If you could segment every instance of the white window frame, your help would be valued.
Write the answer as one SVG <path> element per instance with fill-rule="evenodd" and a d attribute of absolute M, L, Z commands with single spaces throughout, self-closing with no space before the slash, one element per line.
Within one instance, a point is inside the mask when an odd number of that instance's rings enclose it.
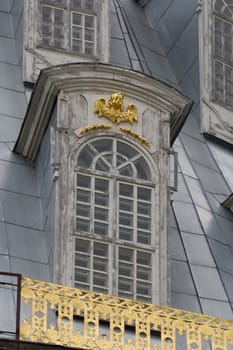
<path fill-rule="evenodd" d="M 200 101 L 201 123 L 201 128 L 203 133 L 220 139 L 233 145 L 233 128 L 232 107 L 227 106 L 225 103 L 215 100 L 213 87 L 215 82 L 214 69 L 214 64 L 215 60 L 214 53 L 214 13 L 213 8 L 215 0 L 205 0 L 200 3 L 198 8 L 199 12 L 199 43 L 200 87 Z"/>
<path fill-rule="evenodd" d="M 89 11 L 69 10 L 68 8 L 64 8 L 64 48 L 57 48 L 48 46 L 42 44 L 42 31 L 41 27 L 42 23 L 42 17 L 40 0 L 24 0 L 24 38 L 23 61 L 23 80 L 29 82 L 35 82 L 37 79 L 41 69 L 56 65 L 80 61 L 81 62 L 99 62 L 108 63 L 109 59 L 109 24 L 110 26 L 109 19 L 110 4 L 108 0 L 97 0 L 97 4 L 95 22 L 94 47 L 94 54 L 87 54 L 83 52 L 78 52 L 71 50 L 72 40 L 72 13 L 79 13 L 83 15 L 88 15 Z M 45 6 L 56 9 L 61 9 L 63 8 L 47 4 L 46 1 L 42 4 Z M 90 12 L 91 16 L 95 14 Z"/>
<path fill-rule="evenodd" d="M 116 203 L 109 207 L 109 236 L 97 234 L 93 232 L 88 233 L 75 231 L 75 221 L 73 225 L 74 229 L 71 235 L 73 256 L 71 253 L 70 269 L 75 272 L 75 239 L 83 239 L 93 242 L 98 242 L 108 244 L 109 249 L 109 259 L 108 263 L 109 273 L 108 277 L 109 281 L 109 287 L 106 293 L 112 294 L 135 299 L 143 300 L 149 302 L 155 302 L 158 295 L 155 290 L 159 288 L 159 238 L 159 234 L 155 222 L 157 222 L 159 213 L 155 209 L 158 205 L 159 200 L 157 191 L 158 187 L 155 175 L 156 171 L 156 166 L 153 160 L 148 154 L 144 154 L 139 147 L 128 141 L 124 141 L 120 138 L 102 136 L 102 137 L 92 139 L 82 145 L 77 153 L 77 160 L 80 153 L 85 146 L 93 141 L 107 138 L 116 142 L 121 141 L 137 150 L 138 154 L 144 158 L 148 164 L 151 175 L 151 180 L 145 180 L 133 177 L 127 177 L 105 173 L 98 172 L 94 170 L 90 171 L 76 166 L 73 173 L 73 179 L 69 179 L 74 182 L 74 202 L 76 202 L 76 198 L 77 177 L 81 175 L 105 179 L 109 180 L 109 192 L 114 191 L 109 198 Z M 128 240 L 120 239 L 118 234 L 119 222 L 119 197 L 120 199 L 119 186 L 122 183 L 132 186 L 135 195 L 135 188 L 141 188 L 145 187 L 151 191 L 151 206 L 150 210 L 151 230 L 151 242 L 147 244 L 138 242 L 135 236 L 135 231 L 133 240 Z M 151 265 L 146 267 L 151 270 L 151 280 L 148 280 L 148 285 L 150 285 L 151 297 L 144 296 L 137 294 L 137 287 L 140 282 L 143 283 L 136 275 L 138 269 L 134 267 L 134 276 L 132 277 L 133 285 L 132 293 L 118 293 L 119 269 L 119 264 L 118 253 L 120 248 L 132 249 L 134 253 L 134 261 L 136 258 L 137 252 L 143 252 L 151 255 Z M 75 283 L 74 273 L 71 284 L 77 286 L 82 289 L 82 283 Z M 76 217 L 76 206 L 74 203 L 73 207 L 74 212 L 73 216 Z M 133 197 L 135 206 L 140 199 Z M 90 282 L 90 289 L 93 290 L 93 285 L 92 280 Z M 101 290 L 94 288 L 94 290 L 102 292 Z M 89 271 L 91 277 L 94 273 Z M 133 267 L 137 266 L 134 262 Z M 135 210 L 134 207 L 133 214 Z"/>

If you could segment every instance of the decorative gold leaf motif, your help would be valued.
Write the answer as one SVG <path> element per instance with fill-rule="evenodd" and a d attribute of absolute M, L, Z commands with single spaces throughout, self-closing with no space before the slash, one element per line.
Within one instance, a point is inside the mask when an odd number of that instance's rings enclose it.
<path fill-rule="evenodd" d="M 128 128 L 120 128 L 120 130 L 132 136 L 136 139 L 138 140 L 147 147 L 150 148 L 151 146 L 151 144 L 143 137 L 137 133 Z"/>
<path fill-rule="evenodd" d="M 177 348 L 191 350 L 201 350 L 206 342 L 210 342 L 210 348 L 214 350 L 226 350 L 233 345 L 233 321 L 226 320 L 209 316 L 166 307 L 139 302 L 81 290 L 40 281 L 23 278 L 22 283 L 21 296 L 24 303 L 29 301 L 27 308 L 27 315 L 20 327 L 20 339 L 35 342 L 50 343 L 65 346 L 99 350 L 176 350 Z M 179 341 L 181 336 L 184 343 L 180 348 Z M 31 315 L 27 316 L 29 307 Z"/>
<path fill-rule="evenodd" d="M 136 106 L 132 104 L 128 105 L 128 106 L 124 112 L 124 96 L 120 93 L 115 93 L 111 95 L 111 96 L 106 102 L 104 98 L 100 98 L 96 100 L 94 107 L 94 113 L 98 114 L 99 117 L 103 117 L 107 118 L 113 122 L 113 123 L 118 124 L 124 122 L 128 122 L 132 124 L 138 120 L 138 115 Z"/>
<path fill-rule="evenodd" d="M 88 132 L 95 130 L 102 129 L 110 129 L 111 127 L 111 125 L 103 124 L 95 124 L 93 125 L 87 126 L 85 127 L 79 132 L 79 136 L 81 136 Z"/>

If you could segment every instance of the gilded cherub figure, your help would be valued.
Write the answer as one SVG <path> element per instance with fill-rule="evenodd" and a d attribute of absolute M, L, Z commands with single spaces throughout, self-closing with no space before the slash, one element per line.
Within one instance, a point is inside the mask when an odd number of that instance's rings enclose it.
<path fill-rule="evenodd" d="M 137 109 L 133 104 L 131 104 L 127 107 L 126 111 L 123 111 L 123 107 L 124 97 L 121 93 L 115 93 L 110 96 L 110 97 L 106 102 L 104 98 L 99 98 L 95 103 L 94 109 L 94 113 L 98 114 L 99 117 L 105 117 L 109 119 L 114 123 L 118 124 L 122 122 L 128 122 L 132 124 L 138 120 Z"/>

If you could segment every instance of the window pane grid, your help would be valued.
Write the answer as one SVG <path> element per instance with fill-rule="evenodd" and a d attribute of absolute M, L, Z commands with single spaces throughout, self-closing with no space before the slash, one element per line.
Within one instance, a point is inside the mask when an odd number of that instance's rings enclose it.
<path fill-rule="evenodd" d="M 109 210 L 108 206 L 109 184 L 108 180 L 105 180 L 98 178 L 88 176 L 77 173 L 76 208 L 76 230 L 81 231 L 103 235 L 107 236 L 109 229 Z"/>
<path fill-rule="evenodd" d="M 64 46 L 64 33 L 63 35 L 64 29 L 64 10 L 46 6 L 42 5 L 42 43 L 48 46 L 58 48 L 63 48 Z"/>
<path fill-rule="evenodd" d="M 151 229 L 152 231 L 151 222 L 152 209 L 151 196 L 151 189 L 146 188 L 135 185 L 131 185 L 120 182 L 119 184 L 118 217 L 118 237 L 123 240 L 130 241 L 147 244 L 151 244 Z"/>
<path fill-rule="evenodd" d="M 149 180 L 151 177 L 148 171 L 148 179 L 142 181 L 126 174 L 127 179 L 117 171 L 117 167 L 130 163 L 127 158 L 126 153 L 137 161 L 141 159 L 141 154 L 135 149 L 116 139 L 106 138 L 92 141 L 81 150 L 82 162 L 78 159 L 77 186 L 77 201 L 76 211 L 81 227 L 89 222 L 91 238 L 90 243 L 91 248 L 87 251 L 82 248 L 82 252 L 77 248 L 75 254 L 80 256 L 75 259 L 76 278 L 75 285 L 101 292 L 108 292 L 110 277 L 115 279 L 118 296 L 129 298 L 136 298 L 140 300 L 152 301 L 152 262 L 153 246 L 151 248 L 153 200 L 152 196 L 154 184 Z M 96 240 L 101 239 L 100 235 L 112 240 L 105 244 L 115 252 L 111 257 L 111 264 L 116 264 L 116 271 L 109 277 L 109 259 L 104 250 L 99 249 L 95 250 Z M 105 164 L 109 165 L 108 169 L 98 169 L 98 160 L 106 160 Z M 125 152 L 119 165 L 119 148 Z M 128 244 L 128 248 L 119 246 L 122 239 Z M 88 149 L 88 157 L 83 153 Z M 80 238 L 84 240 L 83 232 Z M 82 173 L 82 164 L 84 169 Z"/>
<path fill-rule="evenodd" d="M 96 1 L 90 0 L 64 0 L 59 1 L 45 0 L 40 2 L 41 6 L 41 15 L 42 19 L 41 24 L 41 32 L 42 36 L 41 43 L 46 46 L 54 48 L 70 50 L 82 54 L 95 55 L 96 47 L 96 19 L 97 15 L 96 10 Z M 66 23 L 69 19 L 71 17 L 71 23 L 70 28 Z M 64 27 L 68 27 L 65 30 Z"/>
<path fill-rule="evenodd" d="M 151 264 L 152 254 L 147 252 L 139 251 L 135 249 L 127 249 L 129 248 L 118 247 L 118 295 L 122 297 L 127 297 L 138 298 L 136 299 L 151 301 L 152 297 L 152 266 Z"/>
<path fill-rule="evenodd" d="M 228 106 L 232 108 L 233 106 L 233 43 L 232 36 L 233 38 L 233 24 L 232 11 L 229 6 L 225 8 L 219 7 L 217 1 L 215 4 L 215 10 L 218 14 L 214 14 L 214 41 L 213 45 L 214 49 L 214 92 L 213 96 L 215 100 Z"/>
<path fill-rule="evenodd" d="M 109 265 L 108 267 L 109 259 L 108 244 L 105 244 L 94 241 L 75 238 L 75 257 L 74 266 L 75 270 L 74 277 L 74 283 L 76 287 L 98 291 L 108 292 L 109 283 Z"/>

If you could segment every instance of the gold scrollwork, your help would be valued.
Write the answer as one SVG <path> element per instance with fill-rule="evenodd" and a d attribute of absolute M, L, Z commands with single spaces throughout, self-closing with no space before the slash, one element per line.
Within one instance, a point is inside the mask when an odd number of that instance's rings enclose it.
<path fill-rule="evenodd" d="M 184 349 L 192 349 L 201 350 L 205 342 L 210 342 L 212 350 L 227 350 L 228 346 L 233 346 L 233 321 L 218 318 L 162 306 L 155 305 L 77 289 L 22 277 L 21 295 L 22 301 L 27 303 L 27 311 L 25 317 L 22 313 L 22 323 L 20 327 L 20 339 L 36 342 L 48 343 L 79 348 L 101 350 L 111 350 L 115 349 L 122 350 L 145 350 L 149 349 L 160 350 L 176 350 L 180 335 L 185 342 Z M 104 328 L 101 328 L 101 321 L 104 321 Z M 152 334 L 157 334 L 155 339 Z"/>
<path fill-rule="evenodd" d="M 92 125 L 84 127 L 79 133 L 80 136 L 84 135 L 86 133 L 94 130 L 103 129 L 110 129 L 111 127 L 111 125 L 103 124 L 94 124 L 96 125 Z"/>
<path fill-rule="evenodd" d="M 120 130 L 132 136 L 136 139 L 138 140 L 147 147 L 150 148 L 151 146 L 151 144 L 143 137 L 134 131 L 130 130 L 132 129 L 126 128 L 120 128 Z"/>
<path fill-rule="evenodd" d="M 118 124 L 122 122 L 128 122 L 132 125 L 135 121 L 136 123 L 138 119 L 137 107 L 130 103 L 124 112 L 124 96 L 120 93 L 113 93 L 107 101 L 104 98 L 100 98 L 96 100 L 94 107 L 94 113 L 98 114 L 99 117 L 103 117 L 107 118 L 113 122 L 113 123 Z"/>

